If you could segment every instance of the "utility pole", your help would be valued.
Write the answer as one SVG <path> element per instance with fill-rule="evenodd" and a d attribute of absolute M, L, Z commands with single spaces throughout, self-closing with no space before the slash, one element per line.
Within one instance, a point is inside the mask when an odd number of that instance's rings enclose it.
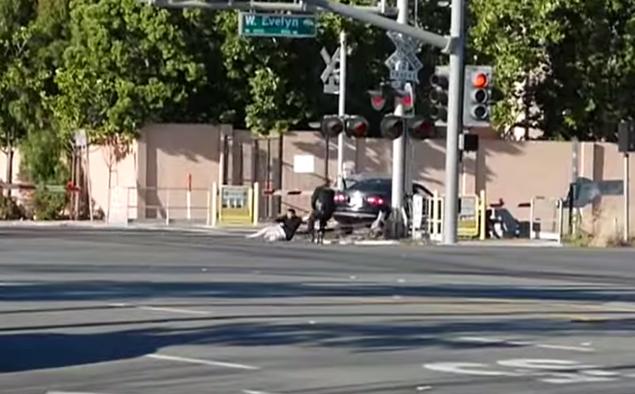
<path fill-rule="evenodd" d="M 339 91 L 338 114 L 342 119 L 346 114 L 346 88 L 347 66 L 347 52 L 346 33 L 342 30 L 340 33 L 340 53 L 339 76 Z M 345 133 L 340 133 L 338 136 L 337 170 L 337 187 L 339 190 L 343 189 L 343 173 L 344 151 L 344 143 Z"/>
<path fill-rule="evenodd" d="M 446 156 L 445 197 L 443 243 L 449 245 L 455 244 L 457 239 L 458 204 L 459 162 L 459 135 L 462 131 L 462 93 L 464 73 L 464 0 L 452 0 L 451 19 L 451 29 L 450 36 L 457 43 L 450 54 L 449 77 L 448 108 L 446 145 Z"/>
<path fill-rule="evenodd" d="M 401 136 L 393 141 L 392 158 L 392 187 L 391 206 L 393 214 L 393 224 L 394 228 L 393 236 L 400 236 L 403 224 L 401 218 L 401 210 L 403 205 L 404 183 L 405 156 L 406 138 L 406 133 L 402 132 Z M 400 24 L 407 24 L 408 10 L 408 0 L 397 0 L 398 15 L 396 20 Z M 394 114 L 400 117 L 404 115 L 404 108 L 400 101 L 395 107 Z M 404 70 L 406 67 L 405 61 L 401 60 L 397 66 L 398 70 Z"/>

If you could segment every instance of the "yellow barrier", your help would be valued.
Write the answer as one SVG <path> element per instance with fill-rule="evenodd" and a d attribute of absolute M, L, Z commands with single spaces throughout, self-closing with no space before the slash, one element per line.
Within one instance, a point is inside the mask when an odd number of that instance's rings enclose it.
<path fill-rule="evenodd" d="M 207 197 L 209 209 L 207 217 L 207 224 L 212 227 L 219 225 L 258 225 L 259 215 L 259 184 L 254 182 L 253 187 L 248 186 L 220 185 L 213 183 Z"/>
<path fill-rule="evenodd" d="M 486 234 L 486 200 L 484 190 L 478 195 L 468 195 L 460 196 L 457 229 L 458 236 L 464 238 L 479 238 L 484 241 Z M 428 223 L 428 233 L 431 240 L 436 241 L 441 241 L 443 237 L 444 197 L 435 192 L 433 196 L 428 201 L 428 210 L 429 214 Z"/>

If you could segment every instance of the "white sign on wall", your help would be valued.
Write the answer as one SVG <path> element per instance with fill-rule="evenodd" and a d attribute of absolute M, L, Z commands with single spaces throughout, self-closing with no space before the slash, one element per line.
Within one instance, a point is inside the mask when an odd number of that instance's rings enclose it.
<path fill-rule="evenodd" d="M 295 173 L 314 173 L 315 167 L 315 157 L 312 155 L 294 155 L 294 163 L 293 167 Z"/>

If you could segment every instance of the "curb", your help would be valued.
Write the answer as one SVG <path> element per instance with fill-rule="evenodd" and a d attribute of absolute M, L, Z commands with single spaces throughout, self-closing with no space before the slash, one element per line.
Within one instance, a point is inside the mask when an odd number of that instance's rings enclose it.
<path fill-rule="evenodd" d="M 239 235 L 251 233 L 258 230 L 258 227 L 248 228 L 216 227 L 215 228 L 202 225 L 190 226 L 169 226 L 153 224 L 141 224 L 137 223 L 121 224 L 110 224 L 103 222 L 76 221 L 0 221 L 0 229 L 19 229 L 68 228 L 92 230 L 118 230 L 122 231 L 129 230 L 160 231 L 185 232 L 204 233 L 222 235 Z"/>
<path fill-rule="evenodd" d="M 337 241 L 331 240 L 324 240 L 324 245 L 345 245 L 368 246 L 397 246 L 402 244 L 399 241 L 395 240 L 335 240 Z"/>

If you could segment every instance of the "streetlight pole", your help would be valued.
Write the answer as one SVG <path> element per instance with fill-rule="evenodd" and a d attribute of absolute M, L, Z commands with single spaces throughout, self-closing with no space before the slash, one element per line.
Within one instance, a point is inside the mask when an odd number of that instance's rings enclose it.
<path fill-rule="evenodd" d="M 459 135 L 462 131 L 462 96 L 464 73 L 464 0 L 452 0 L 451 21 L 451 37 L 456 43 L 454 49 L 450 54 L 448 105 L 446 152 L 445 197 L 443 243 L 448 245 L 455 244 L 457 240 L 458 203 L 459 163 Z"/>

